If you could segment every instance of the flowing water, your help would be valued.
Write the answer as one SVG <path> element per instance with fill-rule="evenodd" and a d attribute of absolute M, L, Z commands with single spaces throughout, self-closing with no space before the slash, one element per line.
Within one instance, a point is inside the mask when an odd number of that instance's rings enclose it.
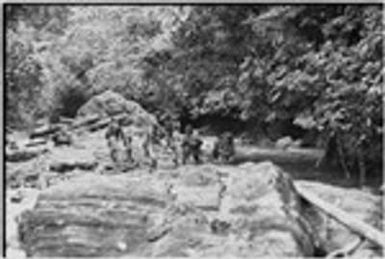
<path fill-rule="evenodd" d="M 258 162 L 266 160 L 270 160 L 282 167 L 286 171 L 295 179 L 316 181 L 346 187 L 359 188 L 360 186 L 358 176 L 353 176 L 349 179 L 345 177 L 345 174 L 342 169 L 333 167 L 327 164 L 318 169 L 315 165 L 318 159 L 322 157 L 323 153 L 322 149 L 298 148 L 285 150 L 273 148 L 262 148 L 250 145 L 243 145 L 237 148 L 237 155 L 235 159 L 236 164 L 249 161 Z M 365 186 L 373 190 L 378 190 L 383 182 L 382 176 L 372 175 L 368 171 Z"/>

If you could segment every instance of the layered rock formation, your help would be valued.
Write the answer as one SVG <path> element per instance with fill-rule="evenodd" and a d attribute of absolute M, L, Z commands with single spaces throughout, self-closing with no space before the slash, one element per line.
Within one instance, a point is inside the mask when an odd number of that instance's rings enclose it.
<path fill-rule="evenodd" d="M 127 100 L 121 95 L 112 91 L 107 91 L 103 93 L 92 98 L 78 110 L 77 117 L 80 118 L 88 117 L 94 115 L 101 117 L 105 117 L 117 115 L 123 115 L 121 119 L 122 119 L 123 124 L 128 125 L 133 124 L 139 127 L 153 125 L 157 123 L 155 116 L 147 112 L 141 105 L 134 101 Z"/>
<path fill-rule="evenodd" d="M 21 241 L 28 255 L 35 256 L 112 256 L 125 255 L 148 256 L 259 256 L 312 256 L 314 251 L 312 228 L 307 219 L 302 216 L 302 207 L 289 176 L 271 163 L 267 162 L 259 164 L 245 164 L 239 167 L 225 167 L 210 165 L 179 167 L 181 168 L 150 175 L 143 172 L 104 176 L 91 173 L 45 190 L 40 194 L 35 207 L 22 215 L 19 231 Z"/>

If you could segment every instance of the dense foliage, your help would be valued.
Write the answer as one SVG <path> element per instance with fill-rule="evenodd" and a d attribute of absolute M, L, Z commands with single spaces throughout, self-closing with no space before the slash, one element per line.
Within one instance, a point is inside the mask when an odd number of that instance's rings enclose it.
<path fill-rule="evenodd" d="M 270 6 L 266 5 L 154 6 L 101 6 L 7 5 L 6 79 L 7 87 L 7 122 L 14 126 L 28 126 L 38 117 L 74 116 L 78 108 L 92 96 L 107 89 L 111 89 L 139 102 L 152 112 L 172 114 L 184 121 L 203 121 L 203 125 L 213 122 L 212 118 L 221 118 L 225 125 L 242 125 L 241 129 L 270 135 L 269 125 L 296 125 L 314 132 L 324 140 L 326 147 L 336 141 L 340 161 L 347 171 L 365 167 L 379 168 L 382 158 L 382 58 L 383 30 L 381 5 L 316 5 Z M 288 134 L 280 131 L 278 136 Z"/>

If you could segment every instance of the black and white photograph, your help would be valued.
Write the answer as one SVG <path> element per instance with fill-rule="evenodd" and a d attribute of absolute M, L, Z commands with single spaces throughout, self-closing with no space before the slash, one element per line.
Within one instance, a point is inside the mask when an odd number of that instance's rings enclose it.
<path fill-rule="evenodd" d="M 145 258 L 149 257 L 240 258 L 382 258 L 385 247 L 383 144 L 384 6 L 381 2 L 279 2 L 153 2 L 20 2 L 2 2 L 3 28 L 3 204 L 2 209 L 3 256 L 7 258 Z"/>

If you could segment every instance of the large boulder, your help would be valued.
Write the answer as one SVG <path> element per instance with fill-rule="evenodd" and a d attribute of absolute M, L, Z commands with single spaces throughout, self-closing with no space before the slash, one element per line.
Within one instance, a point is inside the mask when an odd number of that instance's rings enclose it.
<path fill-rule="evenodd" d="M 35 207 L 22 215 L 19 233 L 22 246 L 29 256 L 118 256 L 122 255 L 147 256 L 226 256 L 246 257 L 267 256 L 313 256 L 312 228 L 301 215 L 301 205 L 289 176 L 271 163 L 260 164 L 247 164 L 238 167 L 209 165 L 185 166 L 160 174 L 147 174 L 139 170 L 135 170 L 129 174 L 108 175 L 98 175 L 90 173 L 47 189 L 40 194 Z"/>
<path fill-rule="evenodd" d="M 109 90 L 103 93 L 93 97 L 85 104 L 79 109 L 77 115 L 78 119 L 94 115 L 98 115 L 100 117 L 105 117 L 117 115 L 127 115 L 122 118 L 122 122 L 127 125 L 133 123 L 138 126 L 152 125 L 156 124 L 156 117 L 148 113 L 141 105 L 136 102 L 125 99 L 122 95 Z"/>
<path fill-rule="evenodd" d="M 144 169 L 135 169 L 126 174 L 103 175 L 83 172 L 83 176 L 78 176 L 42 191 L 37 199 L 36 205 L 20 216 L 19 234 L 21 246 L 28 256 L 148 256 L 241 257 L 301 257 L 318 255 L 319 248 L 325 249 L 325 253 L 338 249 L 353 241 L 356 236 L 337 222 L 328 223 L 329 233 L 327 238 L 323 235 L 325 224 L 322 214 L 300 198 L 289 175 L 270 162 L 257 163 L 248 163 L 237 166 L 223 165 L 212 165 L 182 166 L 176 169 L 158 170 L 150 174 Z M 353 190 L 346 190 L 304 182 L 304 186 L 332 204 L 337 200 L 340 207 L 370 224 L 380 224 L 381 215 L 377 197 L 361 194 Z M 367 242 L 359 251 L 361 256 L 376 255 Z"/>
<path fill-rule="evenodd" d="M 248 164 L 238 167 L 220 167 L 203 165 L 196 167 L 193 174 L 189 173 L 191 169 L 186 170 L 186 174 L 181 176 L 178 184 L 172 188 L 176 193 L 176 202 L 180 205 L 174 208 L 173 212 L 165 216 L 164 224 L 158 229 L 157 241 L 152 245 L 150 256 L 160 256 L 167 257 L 171 256 L 218 257 L 228 256 L 233 257 L 258 257 L 269 256 L 273 257 L 310 256 L 314 254 L 313 233 L 312 228 L 305 218 L 301 216 L 301 203 L 289 176 L 271 163 L 262 163 L 260 164 Z M 216 207 L 217 211 L 202 206 L 202 202 L 211 202 L 214 198 L 204 196 L 205 192 L 220 182 L 227 187 L 219 193 L 219 203 Z M 191 198 L 199 195 L 195 188 L 200 188 L 200 200 Z"/>
<path fill-rule="evenodd" d="M 247 163 L 240 166 L 239 170 L 234 170 L 230 175 L 227 184 L 227 190 L 222 200 L 220 216 L 220 219 L 230 224 L 233 229 L 237 241 L 234 247 L 229 246 L 229 253 L 236 256 L 249 256 L 253 257 L 268 256 L 276 257 L 285 256 L 285 257 L 292 256 L 298 257 L 303 256 L 312 256 L 314 253 L 314 242 L 315 238 L 311 227 L 307 222 L 306 218 L 302 217 L 302 208 L 300 200 L 289 175 L 270 162 L 264 162 L 259 164 Z"/>
<path fill-rule="evenodd" d="M 166 208 L 168 196 L 164 185 L 155 182 L 149 178 L 127 178 L 127 175 L 102 176 L 102 175 L 87 174 L 81 177 L 45 190 L 39 196 L 34 208 L 23 213 L 20 220 L 19 233 L 21 243 L 28 256 L 66 257 L 71 256 L 117 256 L 125 254 L 135 255 L 141 253 L 143 245 L 147 243 L 148 233 L 157 220 L 159 213 Z"/>

